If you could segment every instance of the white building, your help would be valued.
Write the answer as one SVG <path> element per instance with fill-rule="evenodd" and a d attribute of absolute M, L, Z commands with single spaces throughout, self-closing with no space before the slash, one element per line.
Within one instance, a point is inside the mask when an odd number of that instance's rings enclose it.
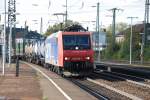
<path fill-rule="evenodd" d="M 125 38 L 123 33 L 120 33 L 116 35 L 115 38 L 116 43 L 122 43 L 123 42 Z"/>

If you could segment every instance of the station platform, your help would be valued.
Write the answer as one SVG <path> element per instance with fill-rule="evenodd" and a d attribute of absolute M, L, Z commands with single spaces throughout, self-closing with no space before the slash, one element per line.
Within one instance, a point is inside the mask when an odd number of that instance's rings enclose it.
<path fill-rule="evenodd" d="M 32 64 L 30 66 L 27 64 L 20 62 L 19 65 L 19 75 L 20 76 L 16 77 L 16 64 L 11 64 L 11 66 L 8 66 L 8 64 L 6 64 L 5 69 L 5 73 L 4 77 L 1 73 L 2 73 L 2 66 L 0 63 L 0 100 L 97 100 L 97 99 L 85 91 L 81 89 L 77 86 L 70 82 L 64 79 L 60 76 L 56 74 L 53 72 L 51 72 L 46 69 L 36 65 Z M 64 94 L 63 94 L 44 76 L 39 72 L 31 67 L 32 66 L 33 66 L 46 73 L 46 75 L 56 83 L 69 97 L 69 99 L 64 96 Z"/>
<path fill-rule="evenodd" d="M 23 65 L 21 65 L 20 70 L 20 72 L 18 77 L 16 77 L 16 64 L 11 64 L 10 67 L 7 63 L 5 67 L 5 72 L 4 76 L 1 74 L 0 77 L 0 100 L 42 100 L 42 89 L 41 91 L 40 86 L 37 74 L 36 75 L 36 71 L 33 70 L 29 67 L 27 67 Z M 2 65 L 0 65 L 0 74 L 1 72 L 2 74 Z"/>

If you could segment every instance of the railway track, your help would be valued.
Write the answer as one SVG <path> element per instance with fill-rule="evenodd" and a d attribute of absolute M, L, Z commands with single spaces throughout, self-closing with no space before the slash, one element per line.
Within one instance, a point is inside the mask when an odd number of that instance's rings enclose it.
<path fill-rule="evenodd" d="M 129 100 L 131 99 L 126 96 L 120 94 L 114 91 L 111 91 L 111 90 L 104 87 L 100 85 L 95 83 L 90 79 L 86 78 L 88 79 L 70 79 L 71 83 L 72 82 L 81 88 L 88 92 L 96 97 L 100 100 Z M 141 100 L 140 98 L 134 97 L 135 100 Z"/>
<path fill-rule="evenodd" d="M 99 85 L 104 87 L 112 91 L 114 91 L 131 99 L 136 99 L 134 100 L 139 99 L 139 100 L 141 99 L 148 100 L 150 99 L 149 94 L 150 94 L 149 85 L 142 83 L 141 85 L 139 82 L 133 81 L 134 82 L 126 81 L 128 80 L 119 76 L 114 75 L 109 73 L 100 72 L 98 73 L 94 73 L 88 78 L 87 79 L 92 82 Z"/>
<path fill-rule="evenodd" d="M 103 63 L 96 63 L 97 68 L 96 66 L 96 68 L 99 70 L 106 70 L 111 69 L 112 72 L 115 72 L 124 74 L 138 77 L 143 78 L 148 80 L 149 78 L 150 80 L 150 67 L 149 66 L 135 65 L 124 64 L 114 63 L 107 63 L 101 62 Z"/>
<path fill-rule="evenodd" d="M 86 85 L 81 83 L 81 80 L 70 79 L 66 79 L 72 82 L 84 90 L 96 97 L 97 99 L 102 100 L 109 100 L 109 98 L 103 95 L 96 90 L 94 90 L 88 86 L 86 86 Z M 82 79 L 82 81 L 83 81 L 83 80 Z"/>
<path fill-rule="evenodd" d="M 111 74 L 122 77 L 128 79 L 132 80 L 139 81 L 149 82 L 150 80 L 146 78 L 136 76 L 130 75 L 125 74 L 117 72 L 114 72 L 102 71 L 109 74 Z"/>
<path fill-rule="evenodd" d="M 106 99 L 116 100 L 117 99 L 124 99 L 125 97 L 125 100 L 127 99 L 140 100 L 149 100 L 150 98 L 148 95 L 150 92 L 148 88 L 150 88 L 149 81 L 147 79 L 135 76 L 127 75 L 115 72 L 101 71 L 95 71 L 97 72 L 93 74 L 95 74 L 98 76 L 92 75 L 91 74 L 92 78 L 91 77 L 86 80 L 75 80 L 72 82 L 76 84 L 80 87 L 86 90 L 95 91 L 96 91 L 96 93 L 100 94 L 105 97 L 107 97 Z M 114 97 L 110 95 L 109 96 L 107 95 L 108 91 L 112 93 L 108 93 L 111 94 L 115 95 L 115 97 Z M 91 85 L 88 85 L 86 84 L 90 82 L 92 82 Z M 94 89 L 93 90 L 93 85 L 97 88 Z M 103 93 L 99 91 L 100 90 L 103 90 Z M 97 86 L 94 85 L 95 84 L 97 84 Z M 105 88 L 105 90 L 102 89 Z M 96 82 L 95 80 L 96 78 Z M 97 90 L 95 89 L 99 89 Z M 84 82 L 85 81 L 87 82 Z"/>
<path fill-rule="evenodd" d="M 150 80 L 148 79 L 146 79 L 144 78 L 131 75 L 121 74 L 123 73 L 113 72 L 103 71 L 103 74 L 109 75 L 110 76 L 117 77 L 121 79 L 135 84 L 143 86 L 150 88 Z M 95 72 L 98 73 L 100 72 Z"/>
<path fill-rule="evenodd" d="M 150 79 L 149 74 L 150 76 L 150 71 L 149 67 L 143 67 L 145 68 L 140 67 L 136 67 L 134 64 L 134 67 L 132 67 L 126 64 L 120 65 L 116 64 L 116 65 L 115 64 L 109 65 L 108 66 L 106 62 L 106 66 L 105 64 L 102 65 L 102 69 L 105 69 L 103 70 L 99 69 L 95 72 L 99 72 L 103 71 L 103 74 L 106 74 L 112 77 L 112 76 L 117 77 L 119 78 L 135 84 L 143 86 L 150 88 Z M 107 67 L 112 69 L 111 70 L 111 71 L 106 70 Z M 115 65 L 116 67 L 114 67 Z"/>

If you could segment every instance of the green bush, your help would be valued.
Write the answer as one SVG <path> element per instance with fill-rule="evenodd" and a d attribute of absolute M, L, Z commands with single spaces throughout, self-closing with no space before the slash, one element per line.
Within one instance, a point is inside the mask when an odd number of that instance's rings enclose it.
<path fill-rule="evenodd" d="M 124 42 L 123 42 L 119 44 L 116 44 L 115 42 L 114 49 L 112 45 L 113 45 L 112 42 L 112 35 L 110 33 L 107 35 L 107 39 L 108 47 L 103 51 L 102 52 L 101 57 L 106 60 L 126 60 L 128 61 L 130 57 L 130 29 L 126 30 L 125 34 L 124 38 L 125 36 Z M 135 32 L 135 30 L 133 30 L 133 35 L 132 50 L 132 60 L 135 61 L 140 61 L 141 57 L 140 55 L 141 53 L 141 46 L 139 44 L 141 41 L 141 36 L 140 34 Z M 148 46 L 144 47 L 144 61 L 146 61 L 150 62 L 150 45 L 146 45 Z"/>
<path fill-rule="evenodd" d="M 149 47 L 145 47 L 144 50 L 144 59 L 145 61 L 149 61 L 150 63 L 150 45 Z"/>

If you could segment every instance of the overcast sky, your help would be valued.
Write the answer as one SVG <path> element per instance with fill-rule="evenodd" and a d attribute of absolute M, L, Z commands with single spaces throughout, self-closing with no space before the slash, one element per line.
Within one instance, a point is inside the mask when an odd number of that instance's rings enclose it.
<path fill-rule="evenodd" d="M 138 22 L 143 21 L 144 17 L 144 8 L 145 0 L 68 0 L 68 19 L 82 23 L 83 26 L 89 26 L 89 30 L 93 30 L 95 26 L 93 22 L 89 22 L 91 21 L 95 21 L 96 19 L 96 7 L 90 7 L 92 6 L 96 6 L 97 2 L 101 3 L 100 4 L 100 23 L 105 27 L 111 24 L 112 22 L 112 11 L 109 11 L 109 9 L 111 9 L 115 7 L 122 9 L 124 11 L 117 11 L 116 16 L 116 22 L 123 22 L 130 23 L 130 20 L 126 18 L 130 16 L 138 17 L 138 19 L 135 19 L 134 22 Z M 53 25 L 54 23 L 58 23 L 63 21 L 63 17 L 61 16 L 59 16 L 57 17 L 52 14 L 57 13 L 65 13 L 65 7 L 62 6 L 65 5 L 65 1 L 67 0 L 16 0 L 16 12 L 21 14 L 19 15 L 17 15 L 17 21 L 20 23 L 16 26 L 19 27 L 24 27 L 24 24 L 26 20 L 30 30 L 38 30 L 39 33 L 40 27 L 40 19 L 42 16 L 43 20 L 43 31 L 47 31 L 46 30 L 49 25 Z M 5 11 L 4 10 L 3 7 L 4 9 L 3 3 L 4 5 L 4 0 L 0 0 L 0 14 Z M 3 16 L 5 15 L 2 15 L 2 24 L 3 22 Z M 37 6 L 34 6 L 34 4 L 37 4 Z M 36 20 L 38 21 L 33 21 Z"/>

